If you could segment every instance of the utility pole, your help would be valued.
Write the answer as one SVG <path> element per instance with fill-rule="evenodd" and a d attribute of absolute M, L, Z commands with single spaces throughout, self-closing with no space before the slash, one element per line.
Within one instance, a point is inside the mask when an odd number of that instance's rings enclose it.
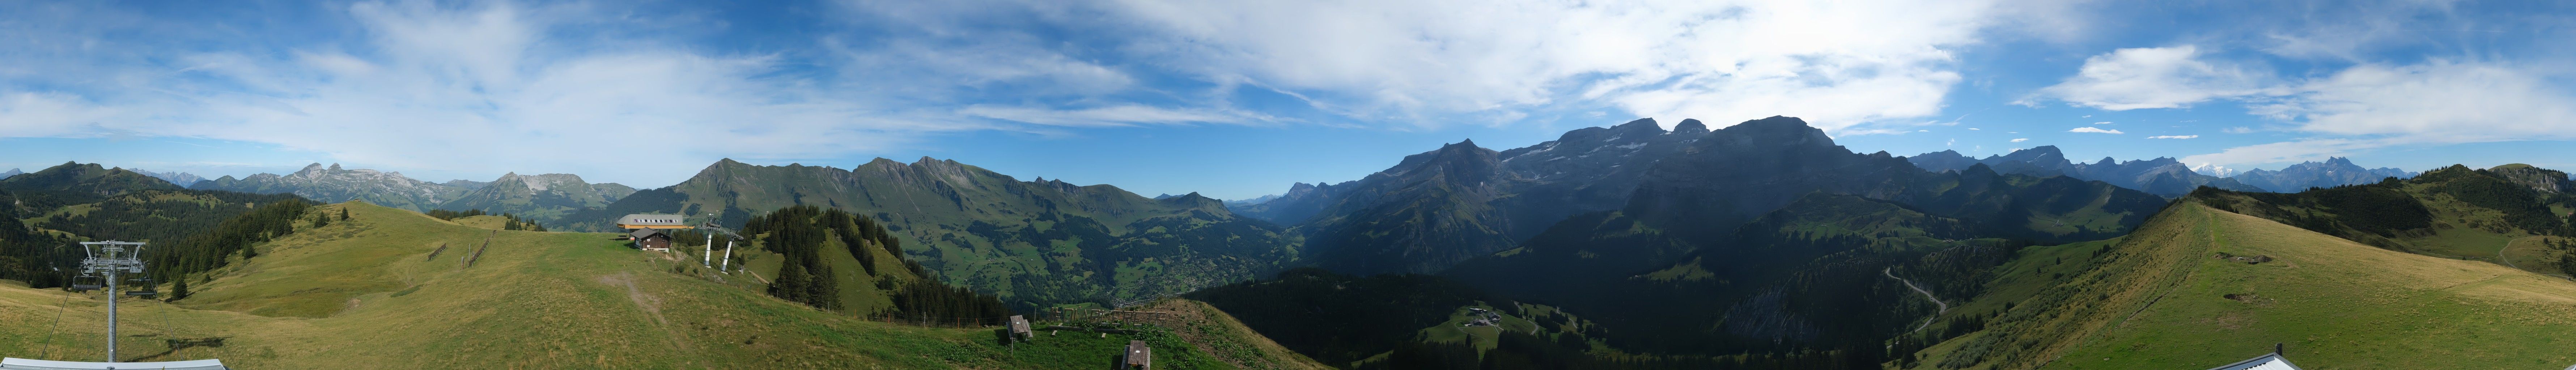
<path fill-rule="evenodd" d="M 137 258 L 145 243 L 137 242 L 105 241 L 103 242 L 81 242 L 87 255 L 82 264 L 84 273 L 102 275 L 106 281 L 106 294 L 108 298 L 108 335 L 107 362 L 117 362 L 116 353 L 116 305 L 119 298 L 118 287 L 120 273 L 142 273 L 145 265 Z M 133 246 L 130 250 L 126 246 Z"/>

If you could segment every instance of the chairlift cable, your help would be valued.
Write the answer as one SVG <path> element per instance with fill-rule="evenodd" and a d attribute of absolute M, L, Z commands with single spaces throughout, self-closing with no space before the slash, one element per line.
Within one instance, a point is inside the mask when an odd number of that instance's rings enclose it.
<path fill-rule="evenodd" d="M 50 347 L 50 340 L 58 330 L 64 312 L 67 311 L 67 302 L 71 294 L 64 294 L 61 302 L 58 303 L 58 314 L 56 319 L 46 338 L 41 346 L 44 347 L 40 351 L 39 358 L 43 358 L 49 353 Z"/>
<path fill-rule="evenodd" d="M 171 354 L 176 355 L 179 349 L 174 341 L 180 339 L 175 334 L 174 326 L 171 325 L 168 312 L 171 308 L 169 302 L 163 301 L 164 306 L 159 315 L 164 323 L 165 347 L 170 347 Z M 152 277 L 152 275 L 147 275 L 147 279 L 151 279 L 156 288 L 161 281 Z M 157 294 L 153 297 L 160 297 Z"/>

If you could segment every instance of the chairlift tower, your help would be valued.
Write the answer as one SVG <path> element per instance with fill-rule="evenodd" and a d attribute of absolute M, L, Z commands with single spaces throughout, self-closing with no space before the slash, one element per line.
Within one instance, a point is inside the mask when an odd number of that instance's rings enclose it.
<path fill-rule="evenodd" d="M 104 241 L 102 242 L 81 242 L 87 255 L 82 264 L 83 274 L 102 276 L 106 282 L 108 327 L 108 335 L 107 362 L 117 362 L 116 351 L 117 329 L 116 322 L 119 279 L 119 273 L 143 273 L 145 264 L 137 258 L 146 243 L 139 242 Z"/>
<path fill-rule="evenodd" d="M 695 229 L 712 232 L 707 235 L 709 241 L 707 245 L 709 249 L 704 257 L 713 257 L 712 238 L 715 234 L 722 234 L 728 236 L 727 248 L 724 250 L 725 254 L 723 259 L 719 262 L 720 266 L 708 266 L 712 267 L 719 267 L 719 273 L 729 273 L 729 267 L 730 255 L 736 241 L 745 239 L 733 230 L 725 228 L 710 220 L 709 222 L 695 226 Z M 702 258 L 702 265 L 708 264 Z"/>

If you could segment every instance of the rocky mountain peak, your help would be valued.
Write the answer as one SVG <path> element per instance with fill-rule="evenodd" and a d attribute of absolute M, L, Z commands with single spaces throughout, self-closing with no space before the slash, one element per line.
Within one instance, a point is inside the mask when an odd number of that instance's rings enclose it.
<path fill-rule="evenodd" d="M 1635 136 L 1642 137 L 1663 134 L 1667 132 L 1663 129 L 1651 118 L 1642 118 L 1611 127 L 1611 130 L 1622 136 Z"/>
<path fill-rule="evenodd" d="M 1695 134 L 1706 133 L 1711 131 L 1705 124 L 1696 119 L 1685 119 L 1678 123 L 1671 132 L 1675 134 Z"/>
<path fill-rule="evenodd" d="M 1700 145 L 1719 145 L 1751 147 L 1790 147 L 1812 145 L 1819 145 L 1829 147 L 1837 147 L 1829 136 L 1798 118 L 1782 116 L 1774 116 L 1766 118 L 1747 121 L 1713 132 L 1724 139 Z"/>

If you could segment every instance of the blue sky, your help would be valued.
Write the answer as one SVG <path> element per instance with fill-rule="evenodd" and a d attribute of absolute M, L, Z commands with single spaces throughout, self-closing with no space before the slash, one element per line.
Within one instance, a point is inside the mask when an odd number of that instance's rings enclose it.
<path fill-rule="evenodd" d="M 1587 3 L 1499 1 L 1173 2 L 1169 1 L 687 2 L 0 2 L 0 166 L 32 169 L 73 161 L 214 176 L 289 171 L 313 162 L 397 171 L 425 180 L 490 179 L 504 173 L 577 173 L 593 181 L 653 187 L 677 183 L 719 157 L 763 164 L 854 166 L 875 157 L 954 159 L 1019 177 L 1113 184 L 1143 194 L 1198 192 L 1227 199 L 1278 193 L 1292 182 L 1346 182 L 1461 138 L 1498 150 L 1550 140 L 1565 130 L 1652 117 L 1667 125 L 1692 117 L 1720 126 L 1773 115 L 1804 117 L 1856 151 L 1906 155 L 1947 149 L 1978 156 L 2054 144 L 2076 158 L 2181 158 L 2188 163 L 2243 171 L 2344 155 L 2365 166 L 2420 170 L 2459 162 L 2481 167 L 2511 162 L 2576 169 L 2576 9 L 2566 2 L 2398 1 L 1849 1 L 1654 1 Z"/>

